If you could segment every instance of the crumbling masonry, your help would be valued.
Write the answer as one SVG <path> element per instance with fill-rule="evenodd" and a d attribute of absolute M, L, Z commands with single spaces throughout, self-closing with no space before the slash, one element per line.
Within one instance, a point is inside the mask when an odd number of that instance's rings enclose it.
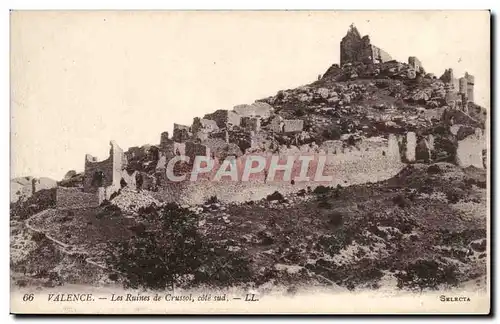
<path fill-rule="evenodd" d="M 111 146 L 109 158 L 103 161 L 97 161 L 97 158 L 89 154 L 85 155 L 85 168 L 83 184 L 83 191 L 87 193 L 96 193 L 99 199 L 99 203 L 106 199 L 110 199 L 111 195 L 119 190 L 123 172 L 127 172 L 123 170 L 123 169 L 126 164 L 126 160 L 122 149 L 113 141 L 109 142 Z"/>
<path fill-rule="evenodd" d="M 446 69 L 440 79 L 446 85 L 447 93 L 447 102 L 453 105 L 464 108 L 468 102 L 474 102 L 474 86 L 475 80 L 474 76 L 469 74 L 466 71 L 464 76 L 458 79 L 454 77 L 453 69 L 449 68 L 451 69 Z"/>
<path fill-rule="evenodd" d="M 351 25 L 349 30 L 340 43 L 340 52 L 341 66 L 348 63 L 363 63 L 367 64 L 372 63 L 382 63 L 392 60 L 391 56 L 383 50 L 371 44 L 368 34 L 362 37 L 357 29 L 354 25 Z"/>

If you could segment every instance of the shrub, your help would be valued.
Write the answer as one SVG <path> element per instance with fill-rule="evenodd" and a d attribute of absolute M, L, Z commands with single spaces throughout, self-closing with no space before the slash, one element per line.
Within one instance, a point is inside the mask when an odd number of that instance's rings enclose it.
<path fill-rule="evenodd" d="M 122 216 L 122 212 L 120 208 L 118 206 L 108 203 L 103 206 L 102 203 L 100 207 L 100 208 L 96 215 L 96 218 L 109 217 L 118 217 Z"/>
<path fill-rule="evenodd" d="M 398 287 L 401 288 L 406 287 L 412 289 L 420 289 L 420 291 L 427 288 L 435 290 L 439 288 L 439 285 L 444 284 L 451 286 L 456 286 L 458 283 L 458 269 L 456 265 L 442 265 L 433 260 L 419 260 L 406 266 L 404 270 L 397 273 L 396 276 L 398 280 Z"/>
<path fill-rule="evenodd" d="M 230 251 L 226 247 L 212 241 L 198 230 L 198 216 L 187 209 L 181 207 L 174 203 L 169 203 L 159 211 L 157 218 L 151 221 L 151 231 L 139 231 L 136 236 L 127 241 L 110 242 L 107 247 L 107 264 L 112 268 L 123 274 L 123 283 L 125 287 L 153 289 L 165 289 L 173 284 L 187 287 L 191 285 L 198 284 L 225 286 L 240 284 L 247 281 L 251 275 L 249 260 L 239 253 Z"/>
<path fill-rule="evenodd" d="M 486 189 L 486 184 L 487 186 L 486 180 L 469 178 L 465 180 L 465 183 L 468 188 L 471 188 L 472 185 L 475 185 L 480 188 L 485 189 Z"/>
<path fill-rule="evenodd" d="M 331 189 L 331 187 L 323 186 L 324 185 L 320 185 L 316 187 L 313 191 L 313 193 L 318 194 L 324 194 L 328 193 Z"/>
<path fill-rule="evenodd" d="M 156 204 L 152 203 L 151 205 L 143 207 L 139 207 L 138 211 L 137 211 L 140 217 L 147 218 L 156 218 L 158 215 Z"/>
<path fill-rule="evenodd" d="M 18 279 L 16 282 L 17 286 L 20 287 L 26 287 L 28 283 L 27 280 L 23 279 Z"/>
<path fill-rule="evenodd" d="M 301 117 L 305 115 L 305 113 L 304 109 L 300 108 L 294 111 L 294 115 L 297 117 Z"/>
<path fill-rule="evenodd" d="M 139 223 L 135 225 L 129 227 L 129 229 L 137 235 L 140 235 L 145 233 L 146 231 L 146 227 L 143 223 Z"/>
<path fill-rule="evenodd" d="M 105 199 L 101 202 L 100 207 L 105 207 L 109 205 L 111 205 L 110 201 L 106 199 Z"/>
<path fill-rule="evenodd" d="M 218 197 L 215 195 L 213 196 L 212 196 L 207 200 L 206 204 L 212 204 L 219 203 Z"/>
<path fill-rule="evenodd" d="M 430 174 L 437 174 L 441 173 L 441 170 L 438 165 L 432 165 L 428 167 L 427 172 Z"/>
<path fill-rule="evenodd" d="M 121 189 L 118 190 L 118 191 L 111 194 L 110 199 L 111 200 L 112 200 L 118 196 L 121 192 Z"/>
<path fill-rule="evenodd" d="M 486 251 L 486 239 L 482 239 L 480 243 L 475 242 L 471 243 L 471 248 L 475 251 L 479 252 L 483 252 Z"/>
<path fill-rule="evenodd" d="M 337 127 L 335 126 L 329 129 L 325 129 L 322 133 L 323 140 L 339 140 L 342 134 L 340 129 Z"/>
<path fill-rule="evenodd" d="M 401 195 L 396 195 L 392 200 L 394 204 L 401 208 L 404 208 L 408 206 L 409 205 L 409 201 L 405 196 L 400 194 Z"/>
<path fill-rule="evenodd" d="M 73 218 L 72 216 L 63 215 L 65 216 L 59 216 L 61 217 L 57 218 L 58 221 L 62 223 L 65 222 L 71 221 Z"/>
<path fill-rule="evenodd" d="M 282 201 L 284 200 L 284 196 L 280 193 L 277 191 L 275 191 L 275 192 L 267 196 L 266 199 L 268 201 Z"/>
<path fill-rule="evenodd" d="M 375 82 L 375 86 L 380 89 L 384 89 L 388 88 L 390 84 L 389 85 L 389 80 L 376 80 Z"/>
<path fill-rule="evenodd" d="M 274 239 L 272 235 L 269 231 L 262 231 L 258 233 L 258 236 L 262 245 L 270 245 L 274 243 Z"/>
<path fill-rule="evenodd" d="M 46 209 L 56 207 L 56 188 L 50 189 L 43 189 L 34 193 L 32 196 L 25 200 L 21 201 L 11 204 L 11 208 L 10 211 L 11 217 L 17 217 L 21 220 L 25 220 L 33 215 Z"/>
<path fill-rule="evenodd" d="M 302 189 L 297 192 L 297 196 L 302 197 L 304 197 L 306 194 L 306 190 L 304 189 Z"/>
<path fill-rule="evenodd" d="M 319 249 L 326 250 L 324 251 L 330 254 L 330 255 L 334 255 L 338 253 L 352 242 L 354 238 L 353 234 L 351 230 L 342 228 L 339 228 L 334 231 L 332 235 L 325 236 L 325 235 L 320 237 L 317 244 Z"/>
<path fill-rule="evenodd" d="M 459 188 L 451 188 L 446 192 L 446 196 L 449 203 L 453 204 L 457 203 L 461 200 L 465 198 L 466 196 L 465 192 Z"/>
<path fill-rule="evenodd" d="M 33 241 L 37 242 L 41 242 L 46 239 L 46 235 L 44 233 L 38 232 L 34 232 L 36 233 L 33 233 L 31 237 Z"/>
<path fill-rule="evenodd" d="M 121 177 L 120 183 L 120 187 L 123 188 L 127 186 L 127 182 L 122 178 Z"/>
<path fill-rule="evenodd" d="M 335 211 L 329 215 L 329 218 L 328 223 L 333 226 L 336 227 L 341 226 L 343 222 L 343 217 L 342 213 L 338 212 L 339 211 Z"/>

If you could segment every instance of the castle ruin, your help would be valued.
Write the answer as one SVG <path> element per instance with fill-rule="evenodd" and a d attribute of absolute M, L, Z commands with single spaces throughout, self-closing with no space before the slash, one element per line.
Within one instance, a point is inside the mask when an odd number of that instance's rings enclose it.
<path fill-rule="evenodd" d="M 386 52 L 376 46 L 372 45 L 368 34 L 362 37 L 356 27 L 352 23 L 347 33 L 342 39 L 340 45 L 340 60 L 341 66 L 348 63 L 363 63 L 367 64 L 372 63 L 381 63 L 393 60 L 391 56 Z"/>
<path fill-rule="evenodd" d="M 450 104 L 463 110 L 466 110 L 467 104 L 469 102 L 474 102 L 474 76 L 469 74 L 466 71 L 464 76 L 459 78 L 455 78 L 454 74 L 453 69 L 450 68 L 445 70 L 443 74 L 441 75 L 440 80 L 445 84 L 447 93 L 446 96 L 446 101 Z"/>
<path fill-rule="evenodd" d="M 118 146 L 116 142 L 112 141 L 110 143 L 110 153 L 108 159 L 101 161 L 97 161 L 97 158 L 89 154 L 85 155 L 85 167 L 83 183 L 83 191 L 87 193 L 97 193 L 99 198 L 99 203 L 106 199 L 110 199 L 111 195 L 120 189 L 120 184 L 126 163 L 126 159 L 123 150 Z"/>

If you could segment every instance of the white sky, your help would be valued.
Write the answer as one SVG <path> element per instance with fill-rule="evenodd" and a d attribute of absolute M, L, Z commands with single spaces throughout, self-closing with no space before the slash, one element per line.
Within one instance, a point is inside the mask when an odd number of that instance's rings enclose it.
<path fill-rule="evenodd" d="M 11 16 L 11 176 L 47 176 L 59 180 L 70 169 L 82 171 L 86 152 L 106 159 L 110 140 L 114 138 L 124 150 L 131 146 L 159 143 L 160 133 L 166 130 L 171 133 L 173 123 L 191 124 L 193 118 L 218 109 L 231 109 L 234 105 L 246 103 L 274 94 L 281 89 L 293 88 L 313 81 L 332 64 L 339 62 L 339 43 L 351 23 L 355 24 L 362 35 L 369 34 L 373 44 L 387 51 L 396 60 L 406 62 L 409 55 L 418 56 L 426 70 L 440 76 L 445 68 L 453 68 L 457 77 L 467 71 L 475 76 L 475 102 L 489 108 L 490 86 L 490 55 L 489 12 L 444 11 L 440 12 L 327 12 L 124 12 L 14 12 Z"/>

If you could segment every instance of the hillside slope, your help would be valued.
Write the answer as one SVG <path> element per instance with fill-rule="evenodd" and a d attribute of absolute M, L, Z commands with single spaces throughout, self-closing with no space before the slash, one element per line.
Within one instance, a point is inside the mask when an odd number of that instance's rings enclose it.
<path fill-rule="evenodd" d="M 172 226 L 174 230 L 191 223 L 204 244 L 183 250 L 182 255 L 190 261 L 200 253 L 210 258 L 210 248 L 205 251 L 205 244 L 216 247 L 217 258 L 189 270 L 176 285 L 187 287 L 200 284 L 219 286 L 239 285 L 263 288 L 273 286 L 299 287 L 303 285 L 338 285 L 348 289 L 375 288 L 388 285 L 405 289 L 431 289 L 451 287 L 475 280 L 483 287 L 486 273 L 486 173 L 475 168 L 461 169 L 446 162 L 429 165 L 419 164 L 407 167 L 395 177 L 383 182 L 339 188 L 320 187 L 311 192 L 301 191 L 286 197 L 277 194 L 260 201 L 243 204 L 222 204 L 215 198 L 203 205 L 185 211 L 182 222 Z M 109 260 L 110 253 L 117 253 L 118 247 L 140 238 L 147 239 L 149 233 L 157 237 L 163 208 L 155 207 L 141 209 L 138 214 L 123 214 L 120 210 L 103 207 L 70 216 L 64 210 L 32 221 L 33 225 L 50 235 L 87 253 L 112 268 L 119 266 L 116 259 Z M 103 274 L 102 279 L 88 278 L 81 271 L 76 278 L 58 273 L 63 269 L 55 261 L 48 271 L 58 283 L 90 282 L 110 282 L 110 279 L 127 282 L 130 278 Z M 36 254 L 29 254 L 18 261 L 17 268 L 37 268 Z M 156 257 L 154 253 L 133 260 L 137 267 L 152 261 L 149 257 Z M 226 260 L 240 260 L 220 268 L 210 262 Z M 244 278 L 240 278 L 242 269 L 246 269 Z M 144 280 L 148 280 L 148 274 L 144 272 Z M 167 251 L 158 246 L 159 251 Z"/>

